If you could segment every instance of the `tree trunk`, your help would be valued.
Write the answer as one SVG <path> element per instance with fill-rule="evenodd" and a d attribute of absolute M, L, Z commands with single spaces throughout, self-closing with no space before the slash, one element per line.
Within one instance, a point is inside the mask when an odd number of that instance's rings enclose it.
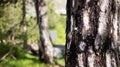
<path fill-rule="evenodd" d="M 118 47 L 119 46 L 118 43 L 119 30 L 120 14 L 120 1 L 118 0 L 67 0 L 67 4 L 66 6 L 67 10 L 66 33 L 66 58 L 65 56 L 66 67 L 119 67 L 120 63 L 118 53 L 119 52 Z"/>
<path fill-rule="evenodd" d="M 40 49 L 39 53 L 40 55 L 40 59 L 43 59 L 44 61 L 49 63 L 53 63 L 53 47 L 49 36 L 48 29 L 48 22 L 47 13 L 46 0 L 35 0 L 35 4 L 37 16 L 37 21 L 39 26 L 40 38 Z"/>
<path fill-rule="evenodd" d="M 26 5 L 25 7 L 26 0 L 22 0 L 22 6 L 23 4 L 22 9 L 23 13 L 22 22 L 23 30 L 23 34 L 24 38 L 23 39 L 24 43 L 23 41 L 24 47 L 25 48 L 27 48 L 27 26 L 25 18 L 26 20 L 25 15 L 26 17 Z"/>

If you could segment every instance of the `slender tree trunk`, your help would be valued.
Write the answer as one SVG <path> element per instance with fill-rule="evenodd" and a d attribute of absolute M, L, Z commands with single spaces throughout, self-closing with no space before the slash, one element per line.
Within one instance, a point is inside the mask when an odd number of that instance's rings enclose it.
<path fill-rule="evenodd" d="M 66 67 L 119 67 L 120 63 L 118 53 L 119 52 L 118 47 L 119 25 L 120 19 L 119 21 L 120 15 L 119 17 L 120 9 L 120 1 L 118 0 L 67 0 L 67 18 L 66 35 L 66 58 L 65 56 Z"/>
<path fill-rule="evenodd" d="M 24 39 L 23 37 L 24 42 L 23 45 L 24 43 L 24 48 L 27 48 L 27 26 L 25 18 L 26 20 L 25 15 L 26 17 L 26 8 L 25 4 L 26 0 L 22 0 L 22 5 L 23 5 L 22 9 L 23 13 L 22 22 L 23 29 L 23 33 Z"/>
<path fill-rule="evenodd" d="M 48 29 L 48 22 L 47 13 L 46 0 L 35 0 L 35 4 L 37 16 L 37 21 L 39 26 L 40 38 L 40 48 L 39 52 L 40 56 L 40 59 L 42 59 L 46 62 L 51 63 L 53 63 L 53 47 L 49 36 Z"/>

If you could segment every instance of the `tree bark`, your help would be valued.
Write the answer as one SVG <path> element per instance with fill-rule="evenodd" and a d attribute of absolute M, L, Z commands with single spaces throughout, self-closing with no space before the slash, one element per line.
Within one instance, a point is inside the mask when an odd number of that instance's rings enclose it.
<path fill-rule="evenodd" d="M 119 17 L 120 5 L 120 1 L 118 0 L 67 0 L 67 6 L 66 4 L 67 12 L 66 30 L 66 58 L 65 56 L 66 67 L 119 67 L 120 63 L 118 54 L 119 50 L 118 43 L 119 29 L 119 25 L 120 19 L 119 21 L 120 15 Z"/>
<path fill-rule="evenodd" d="M 35 0 L 35 5 L 37 16 L 37 21 L 39 26 L 40 38 L 40 48 L 39 53 L 40 59 L 44 60 L 44 61 L 49 63 L 53 63 L 53 48 L 50 38 L 48 31 L 48 22 L 47 13 L 46 0 Z"/>

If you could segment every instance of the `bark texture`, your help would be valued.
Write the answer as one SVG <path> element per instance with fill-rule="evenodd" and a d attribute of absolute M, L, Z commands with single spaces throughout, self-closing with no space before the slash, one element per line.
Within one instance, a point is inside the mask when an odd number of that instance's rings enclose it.
<path fill-rule="evenodd" d="M 67 10 L 66 33 L 66 58 L 65 56 L 66 67 L 119 67 L 120 65 L 119 57 L 118 54 L 119 50 L 118 46 L 119 46 L 118 42 L 119 38 L 118 39 L 119 33 L 120 13 L 120 1 L 118 0 L 67 0 L 67 4 L 66 6 Z"/>
<path fill-rule="evenodd" d="M 49 63 L 53 63 L 53 47 L 49 36 L 48 29 L 48 22 L 47 13 L 46 0 L 35 0 L 35 4 L 37 16 L 37 21 L 39 26 L 40 38 L 40 48 L 39 53 L 40 59 L 44 60 L 44 61 Z"/>

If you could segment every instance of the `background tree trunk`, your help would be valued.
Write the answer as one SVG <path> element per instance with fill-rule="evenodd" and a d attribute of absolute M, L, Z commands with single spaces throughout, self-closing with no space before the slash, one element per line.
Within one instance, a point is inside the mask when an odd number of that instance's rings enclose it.
<path fill-rule="evenodd" d="M 120 63 L 118 53 L 119 52 L 118 47 L 119 46 L 118 43 L 119 29 L 119 25 L 120 19 L 119 21 L 120 16 L 119 15 L 120 1 L 118 0 L 67 0 L 67 18 L 66 35 L 66 58 L 65 56 L 66 63 L 66 67 L 119 67 Z"/>
<path fill-rule="evenodd" d="M 24 43 L 23 41 L 24 47 L 25 48 L 27 48 L 27 30 L 26 17 L 25 19 L 26 13 L 26 5 L 25 7 L 26 3 L 25 5 L 26 1 L 27 0 L 22 0 L 22 6 L 23 4 L 22 9 L 23 13 L 22 22 L 23 29 L 23 33 L 24 39 L 23 37 Z"/>
<path fill-rule="evenodd" d="M 53 47 L 49 36 L 48 29 L 48 22 L 47 13 L 46 0 L 35 0 L 35 4 L 37 16 L 37 21 L 39 26 L 40 36 L 40 49 L 39 53 L 40 55 L 40 59 L 43 59 L 44 61 L 49 63 L 53 63 Z"/>

